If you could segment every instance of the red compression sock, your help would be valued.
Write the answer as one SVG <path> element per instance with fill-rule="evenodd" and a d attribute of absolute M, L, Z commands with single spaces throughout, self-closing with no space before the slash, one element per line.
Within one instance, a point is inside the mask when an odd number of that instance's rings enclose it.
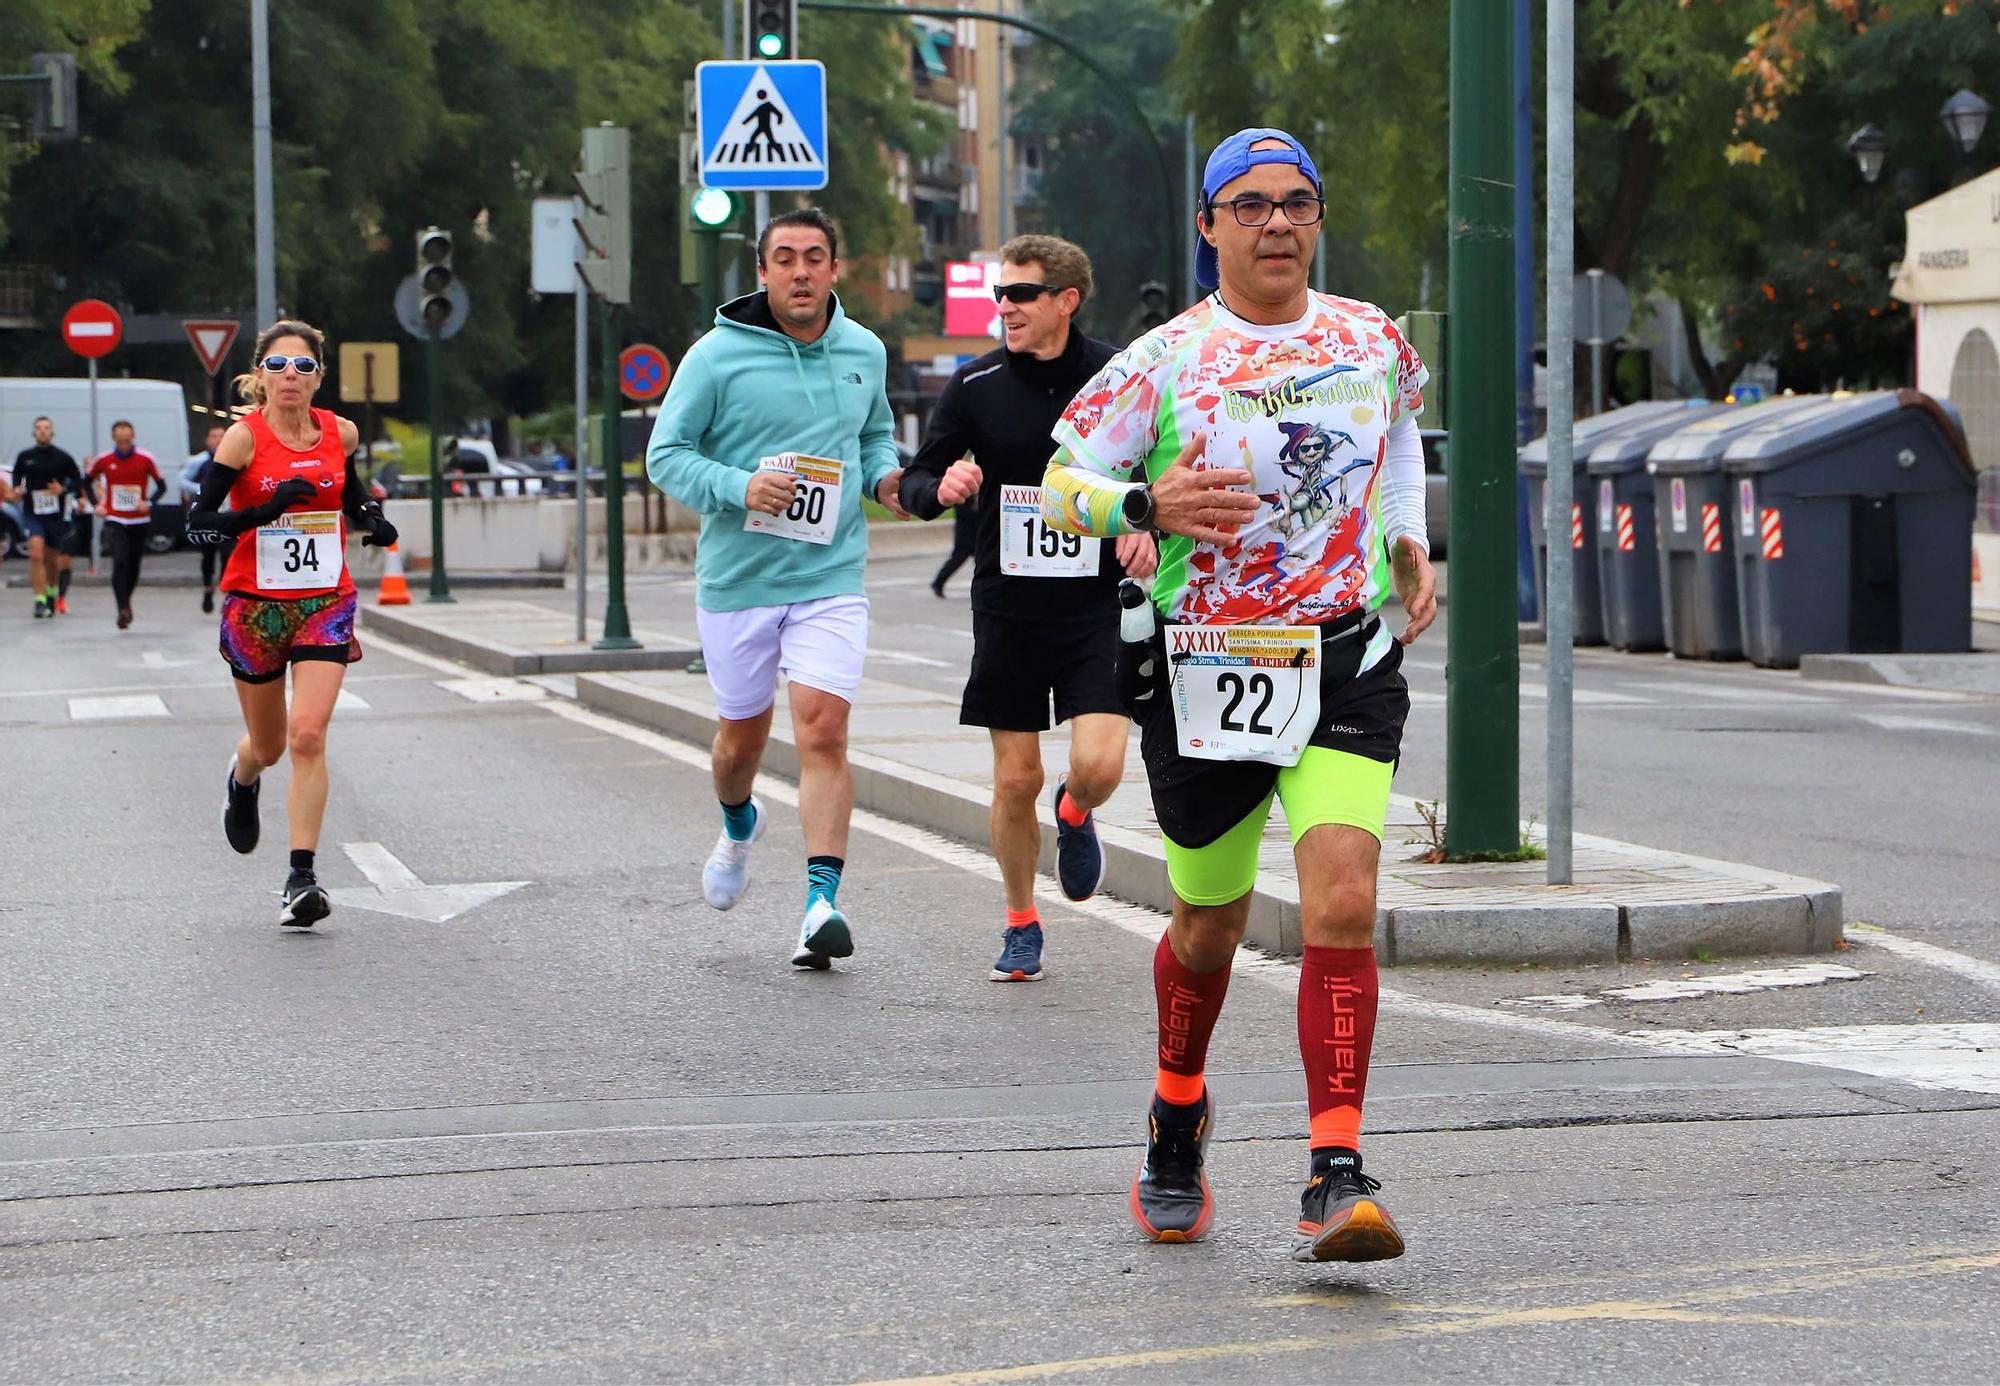
<path fill-rule="evenodd" d="M 1363 1101 L 1375 1027 L 1379 992 L 1376 959 L 1372 948 L 1337 949 L 1306 946 L 1297 1003 L 1300 1049 L 1307 1080 L 1310 1123 L 1309 1144 L 1314 1150 L 1338 1147 L 1358 1150 Z"/>
<path fill-rule="evenodd" d="M 1207 1047 L 1227 991 L 1231 969 L 1226 965 L 1210 973 L 1195 973 L 1184 966 L 1174 955 L 1167 937 L 1163 934 L 1155 953 L 1154 974 L 1158 1020 L 1158 1066 L 1155 1091 L 1168 1102 L 1188 1104 L 1201 1099 Z"/>

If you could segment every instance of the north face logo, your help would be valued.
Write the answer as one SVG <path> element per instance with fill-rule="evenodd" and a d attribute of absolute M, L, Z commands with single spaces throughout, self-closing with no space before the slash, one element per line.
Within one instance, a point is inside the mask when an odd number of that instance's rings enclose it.
<path fill-rule="evenodd" d="M 848 372 L 842 377 L 847 383 L 859 385 L 863 383 L 863 378 L 861 374 L 857 372 Z"/>

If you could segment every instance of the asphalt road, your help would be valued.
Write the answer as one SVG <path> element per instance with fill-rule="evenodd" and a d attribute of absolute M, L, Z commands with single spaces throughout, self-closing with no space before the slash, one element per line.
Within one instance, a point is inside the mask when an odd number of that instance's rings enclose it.
<path fill-rule="evenodd" d="M 1051 978 L 1030 988 L 988 984 L 998 889 L 984 854 L 866 814 L 858 820 L 842 902 L 856 923 L 858 957 L 825 976 L 786 966 L 802 896 L 801 842 L 787 786 L 764 788 L 774 817 L 743 906 L 719 916 L 700 903 L 696 873 L 717 826 L 701 753 L 579 710 L 551 684 L 476 679 L 373 642 L 335 722 L 323 878 L 345 893 L 332 921 L 307 935 L 277 928 L 282 767 L 271 774 L 264 850 L 239 859 L 220 841 L 218 783 L 238 726 L 233 695 L 190 591 L 141 592 L 134 631 L 113 630 L 107 593 L 78 589 L 69 619 L 32 624 L 25 601 L 0 604 L 0 704 L 9 856 L 0 899 L 0 1379 L 47 1380 L 819 1380 L 1720 1379 L 1981 1379 L 2000 1371 L 1989 1306 L 2000 1287 L 2000 1083 L 1977 1048 L 1993 995 L 1961 975 L 1864 945 L 1846 956 L 1868 979 L 1672 1003 L 1607 1002 L 1569 1017 L 1495 1003 L 1612 977 L 1394 972 L 1377 1046 L 1366 1154 L 1412 1244 L 1404 1260 L 1368 1268 L 1295 1267 L 1283 1254 L 1304 1163 L 1290 966 L 1245 960 L 1211 1055 L 1221 1114 L 1210 1166 L 1220 1205 L 1215 1235 L 1195 1248 L 1139 1244 L 1123 1212 L 1151 1065 L 1153 914 L 1112 902 L 1047 906 Z M 963 613 L 910 583 L 879 588 L 876 640 L 945 665 L 904 662 L 912 678 L 950 680 L 948 632 Z M 1792 1061 L 1716 1050 L 1711 1030 L 1891 1023 L 1912 1043 Z M 521 883 L 438 923 L 360 906 L 439 904 L 368 845 L 427 886 Z M 635 624 L 677 619 L 673 580 L 634 583 Z M 1578 812 L 1585 827 L 1657 845 L 1677 844 Z M 921 558 L 882 564 L 884 581 L 928 576 Z"/>

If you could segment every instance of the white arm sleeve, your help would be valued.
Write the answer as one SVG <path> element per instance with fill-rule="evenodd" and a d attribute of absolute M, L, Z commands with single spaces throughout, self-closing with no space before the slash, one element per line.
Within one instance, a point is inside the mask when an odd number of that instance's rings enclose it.
<path fill-rule="evenodd" d="M 1423 451 L 1419 428 L 1415 418 L 1406 416 L 1392 425 L 1388 435 L 1383 474 L 1382 510 L 1388 547 L 1393 548 L 1405 535 L 1414 538 L 1427 554 L 1426 491 Z"/>

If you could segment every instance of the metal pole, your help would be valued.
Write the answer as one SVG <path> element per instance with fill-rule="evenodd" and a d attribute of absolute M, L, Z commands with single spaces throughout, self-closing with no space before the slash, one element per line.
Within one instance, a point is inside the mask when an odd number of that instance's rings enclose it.
<path fill-rule="evenodd" d="M 752 238 L 761 238 L 763 230 L 771 215 L 770 196 L 769 191 L 757 190 L 753 197 L 753 223 L 751 231 Z"/>
<path fill-rule="evenodd" d="M 271 124 L 268 0 L 251 0 L 253 77 L 253 167 L 255 279 L 257 326 L 260 330 L 277 320 Z"/>
<path fill-rule="evenodd" d="M 604 410 L 605 522 L 607 545 L 607 603 L 603 637 L 595 644 L 597 649 L 635 649 L 641 646 L 631 635 L 624 590 L 624 551 L 625 535 L 623 513 L 624 471 L 620 433 L 622 420 L 618 366 L 615 304 L 600 302 Z"/>
<path fill-rule="evenodd" d="M 1591 350 L 1592 391 L 1592 417 L 1599 415 L 1605 411 L 1606 401 L 1605 378 L 1605 350 L 1607 342 L 1603 335 L 1604 314 L 1602 304 L 1602 287 L 1604 272 L 1601 268 L 1591 268 L 1587 273 L 1591 303 L 1591 337 L 1587 340 Z"/>
<path fill-rule="evenodd" d="M 1200 202 L 1200 192 L 1197 156 L 1195 117 L 1190 113 L 1184 121 L 1184 164 L 1187 218 L 1192 219 Z M 1201 296 L 1201 291 L 1195 279 L 1193 256 L 1183 257 L 1184 306 L 1194 304 Z M 1190 235 L 1198 234 L 1190 225 Z"/>
<path fill-rule="evenodd" d="M 1447 615 L 1447 657 L 1451 675 L 1447 709 L 1447 849 L 1454 858 L 1484 852 L 1510 853 L 1519 849 L 1519 712 L 1515 537 L 1516 528 L 1510 307 L 1512 266 L 1511 50 L 1508 9 L 1489 0 L 1454 0 L 1451 7 L 1448 334 L 1450 421 L 1451 594 Z"/>
<path fill-rule="evenodd" d="M 579 643 L 586 639 L 588 550 L 587 538 L 588 338 L 588 287 L 579 266 L 573 288 L 575 327 L 574 354 L 574 385 L 576 408 L 573 464 L 576 492 L 576 605 L 577 639 Z"/>
<path fill-rule="evenodd" d="M 1013 191 L 1011 179 L 1010 139 L 1010 123 L 1008 117 L 1008 99 L 1009 89 L 1007 72 L 1008 38 L 1004 32 L 995 36 L 998 40 L 995 61 L 997 108 L 997 126 L 995 142 L 998 192 L 999 243 L 1004 244 L 1012 238 L 1013 212 Z"/>
<path fill-rule="evenodd" d="M 429 443 L 431 516 L 431 556 L 429 602 L 446 603 L 455 600 L 449 592 L 445 556 L 444 501 L 440 445 L 442 410 L 442 381 L 441 339 L 437 326 L 431 325 L 427 333 L 426 359 L 427 369 L 427 407 Z"/>
<path fill-rule="evenodd" d="M 1531 12 L 1534 0 L 1514 0 L 1515 124 L 1514 168 L 1515 172 L 1514 204 L 1516 442 L 1523 445 L 1534 436 L 1533 361 L 1536 289 L 1534 271 L 1533 68 L 1531 42 Z"/>
<path fill-rule="evenodd" d="M 88 359 L 89 397 L 89 438 L 87 443 L 85 464 L 86 468 L 103 450 L 98 444 L 98 360 L 93 357 Z"/>
<path fill-rule="evenodd" d="M 1572 881 L 1573 709 L 1574 552 L 1569 541 L 1574 495 L 1574 221 L 1575 187 L 1574 132 L 1574 0 L 1547 0 L 1547 135 L 1548 465 L 1546 486 L 1547 562 L 1547 882 L 1555 886 Z"/>

